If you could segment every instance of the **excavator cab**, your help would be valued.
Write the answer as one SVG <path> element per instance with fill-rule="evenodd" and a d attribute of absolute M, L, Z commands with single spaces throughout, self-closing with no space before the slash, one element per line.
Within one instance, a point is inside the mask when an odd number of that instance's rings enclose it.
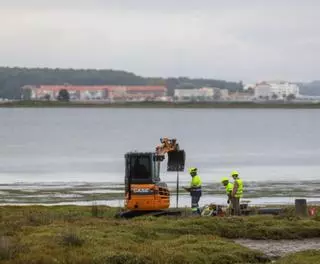
<path fill-rule="evenodd" d="M 126 161 L 125 168 L 126 168 L 125 173 L 125 182 L 132 184 L 154 184 L 160 181 L 159 173 L 159 169 L 156 162 L 157 157 L 156 157 L 155 153 L 146 153 L 130 152 L 125 155 L 125 163 Z"/>
<path fill-rule="evenodd" d="M 134 211 L 157 211 L 169 208 L 170 204 L 170 193 L 167 184 L 161 181 L 160 176 L 160 164 L 164 159 L 166 153 L 168 156 L 167 171 L 183 171 L 185 162 L 185 151 L 176 148 L 164 149 L 157 148 L 155 152 L 129 152 L 125 154 L 125 206 L 127 210 Z"/>

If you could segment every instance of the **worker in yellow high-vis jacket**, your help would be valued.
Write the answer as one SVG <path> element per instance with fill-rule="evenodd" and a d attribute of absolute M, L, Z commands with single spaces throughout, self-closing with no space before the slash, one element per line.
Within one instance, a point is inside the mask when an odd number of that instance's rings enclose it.
<path fill-rule="evenodd" d="M 190 168 L 189 170 L 190 176 L 191 174 L 192 179 L 190 183 L 190 187 L 186 188 L 185 189 L 190 192 L 191 198 L 191 204 L 192 214 L 195 215 L 200 215 L 199 201 L 202 194 L 202 190 L 201 188 L 202 182 L 200 176 L 198 175 L 197 168 Z"/>
<path fill-rule="evenodd" d="M 226 213 L 227 211 L 227 215 L 231 215 L 232 213 L 233 207 L 232 209 L 232 204 L 230 204 L 232 200 L 232 194 L 233 188 L 233 184 L 230 182 L 228 177 L 223 177 L 221 180 L 221 182 L 225 188 L 228 199 L 227 202 L 229 206 L 228 207 Z"/>
<path fill-rule="evenodd" d="M 240 199 L 242 198 L 243 194 L 243 181 L 239 178 L 239 174 L 237 171 L 233 171 L 231 176 L 234 180 L 232 193 L 231 197 L 232 195 L 231 201 L 233 210 L 233 214 L 239 216 L 241 215 L 240 208 Z"/>
<path fill-rule="evenodd" d="M 228 199 L 227 201 L 228 205 L 230 203 L 232 198 L 233 184 L 229 181 L 228 177 L 223 177 L 225 178 L 222 178 L 221 182 L 225 188 Z"/>

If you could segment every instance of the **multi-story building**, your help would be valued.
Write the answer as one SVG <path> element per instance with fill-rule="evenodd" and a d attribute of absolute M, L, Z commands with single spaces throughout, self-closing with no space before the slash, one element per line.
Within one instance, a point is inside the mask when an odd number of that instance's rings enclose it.
<path fill-rule="evenodd" d="M 209 88 L 205 87 L 204 88 L 196 89 L 197 88 L 191 89 L 175 89 L 174 93 L 174 97 L 179 101 L 183 101 L 202 100 L 209 100 L 213 98 L 214 91 L 213 88 Z"/>
<path fill-rule="evenodd" d="M 253 95 L 247 92 L 240 92 L 236 91 L 238 92 L 230 92 L 229 96 L 229 100 L 235 102 L 248 102 L 253 101 L 254 97 Z"/>
<path fill-rule="evenodd" d="M 179 101 L 187 101 L 196 100 L 200 101 L 215 100 L 227 100 L 229 96 L 229 92 L 227 89 L 223 89 L 210 87 L 202 87 L 204 88 L 194 89 L 175 89 L 174 93 L 174 97 Z"/>
<path fill-rule="evenodd" d="M 196 88 L 192 89 L 175 89 L 174 92 L 174 96 L 177 100 L 182 101 L 188 101 L 197 99 L 205 95 L 204 94 L 204 93 L 199 90 L 201 89 L 197 89 Z M 213 95 L 213 90 L 212 93 Z"/>
<path fill-rule="evenodd" d="M 229 98 L 229 90 L 227 89 L 213 88 L 213 99 L 216 100 L 228 100 Z"/>
<path fill-rule="evenodd" d="M 49 98 L 52 100 L 56 100 L 58 96 L 60 91 L 64 89 L 68 91 L 71 99 L 72 100 L 86 101 L 91 100 L 139 100 L 156 99 L 166 97 L 167 93 L 167 88 L 163 86 L 111 86 L 109 85 L 91 86 L 59 85 L 46 85 L 34 86 L 29 85 L 22 87 L 22 95 L 23 99 L 39 100 Z M 29 98 L 25 98 L 25 91 L 29 92 Z"/>
<path fill-rule="evenodd" d="M 290 95 L 292 95 L 296 97 L 299 96 L 299 86 L 295 84 L 287 82 L 283 82 L 279 81 L 281 82 L 262 82 L 257 84 L 254 88 L 254 94 L 255 98 L 268 98 L 281 99 L 285 98 Z"/>

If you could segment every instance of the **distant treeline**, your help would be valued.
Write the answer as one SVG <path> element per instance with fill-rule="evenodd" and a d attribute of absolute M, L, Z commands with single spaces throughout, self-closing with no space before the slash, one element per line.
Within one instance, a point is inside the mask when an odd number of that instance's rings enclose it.
<path fill-rule="evenodd" d="M 320 81 L 312 81 L 314 82 L 300 84 L 300 93 L 304 95 L 319 96 L 320 96 Z"/>
<path fill-rule="evenodd" d="M 107 70 L 89 70 L 59 69 L 37 68 L 14 68 L 0 67 L 0 98 L 16 99 L 20 99 L 20 88 L 25 85 L 62 85 L 67 83 L 74 85 L 148 85 L 166 85 L 168 89 L 168 95 L 172 96 L 175 89 L 183 88 L 187 89 L 203 87 L 205 86 L 226 89 L 230 91 L 241 91 L 243 88 L 242 82 L 229 82 L 221 80 L 207 79 L 192 79 L 184 77 L 174 78 L 145 78 L 125 71 Z"/>

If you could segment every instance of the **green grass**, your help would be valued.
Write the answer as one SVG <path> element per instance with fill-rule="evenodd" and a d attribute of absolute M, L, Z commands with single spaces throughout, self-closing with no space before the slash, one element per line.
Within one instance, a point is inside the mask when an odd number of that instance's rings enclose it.
<path fill-rule="evenodd" d="M 68 107 L 77 107 L 100 108 L 270 108 L 293 109 L 320 109 L 320 103 L 271 103 L 267 102 L 263 103 L 245 102 L 185 102 L 181 103 L 161 102 L 120 102 L 112 104 L 108 103 L 90 102 L 70 102 L 48 101 L 16 101 L 10 102 L 0 103 L 0 107 Z"/>
<path fill-rule="evenodd" d="M 318 250 L 312 250 L 291 254 L 275 262 L 275 264 L 320 264 L 320 249 Z"/>
<path fill-rule="evenodd" d="M 78 206 L 60 206 L 50 207 L 32 206 L 28 207 L 9 206 L 0 208 L 0 263 L 97 263 L 217 263 L 263 263 L 267 261 L 261 252 L 250 250 L 239 245 L 229 239 L 234 238 L 275 239 L 285 239 L 311 237 L 320 237 L 320 219 L 300 219 L 293 217 L 254 216 L 239 218 L 195 217 L 163 217 L 157 218 L 145 216 L 129 220 L 113 218 L 120 209 L 101 206 L 84 207 Z"/>

